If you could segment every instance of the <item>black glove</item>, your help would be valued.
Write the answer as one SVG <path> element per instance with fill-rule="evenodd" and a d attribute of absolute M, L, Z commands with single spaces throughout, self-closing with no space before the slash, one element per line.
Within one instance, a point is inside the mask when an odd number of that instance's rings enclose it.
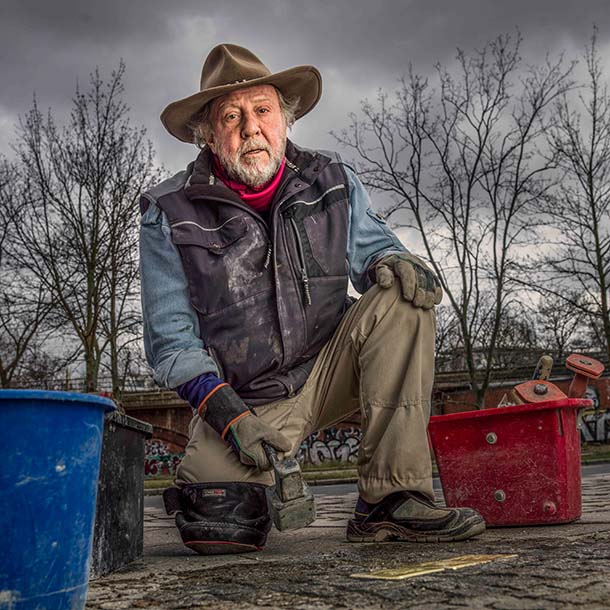
<path fill-rule="evenodd" d="M 272 465 L 267 457 L 263 447 L 263 440 L 271 445 L 281 454 L 291 450 L 291 443 L 284 435 L 251 412 L 233 388 L 228 383 L 217 387 L 202 404 L 199 409 L 200 416 L 230 445 L 243 464 L 255 467 L 260 470 L 270 470 Z"/>
<path fill-rule="evenodd" d="M 415 307 L 430 309 L 441 302 L 443 295 L 438 279 L 422 260 L 408 252 L 389 254 L 376 263 L 373 269 L 375 282 L 382 288 L 388 288 L 393 285 L 396 277 L 400 279 L 402 296 L 407 301 L 412 303 Z"/>

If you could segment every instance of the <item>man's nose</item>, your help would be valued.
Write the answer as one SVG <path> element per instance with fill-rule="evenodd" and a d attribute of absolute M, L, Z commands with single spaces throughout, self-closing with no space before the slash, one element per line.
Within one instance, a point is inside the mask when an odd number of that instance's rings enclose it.
<path fill-rule="evenodd" d="M 252 137 L 260 133 L 260 129 L 257 115 L 253 112 L 248 112 L 243 115 L 243 120 L 241 134 L 244 139 Z"/>

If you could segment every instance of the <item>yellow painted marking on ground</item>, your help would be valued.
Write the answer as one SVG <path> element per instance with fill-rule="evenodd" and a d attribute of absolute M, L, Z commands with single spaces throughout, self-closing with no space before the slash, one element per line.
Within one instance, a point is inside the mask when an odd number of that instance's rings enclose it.
<path fill-rule="evenodd" d="M 449 569 L 456 570 L 477 565 L 480 565 L 494 561 L 516 558 L 519 555 L 513 554 L 499 554 L 495 555 L 469 555 L 459 556 L 437 561 L 409 564 L 398 568 L 377 570 L 365 573 L 356 573 L 349 575 L 354 578 L 394 580 L 400 580 L 442 571 Z"/>

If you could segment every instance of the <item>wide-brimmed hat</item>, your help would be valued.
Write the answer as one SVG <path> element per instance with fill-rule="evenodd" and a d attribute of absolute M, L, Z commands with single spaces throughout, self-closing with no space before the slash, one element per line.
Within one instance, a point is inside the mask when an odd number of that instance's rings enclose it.
<path fill-rule="evenodd" d="M 175 137 L 186 142 L 193 142 L 192 131 L 188 126 L 194 115 L 213 99 L 239 89 L 266 84 L 273 85 L 287 98 L 299 98 L 299 103 L 295 113 L 295 120 L 312 110 L 320 98 L 322 85 L 320 72 L 311 65 L 297 66 L 274 74 L 249 50 L 234 44 L 221 44 L 212 49 L 203 65 L 200 83 L 200 91 L 188 97 L 169 104 L 161 114 L 161 120 L 166 129 Z"/>

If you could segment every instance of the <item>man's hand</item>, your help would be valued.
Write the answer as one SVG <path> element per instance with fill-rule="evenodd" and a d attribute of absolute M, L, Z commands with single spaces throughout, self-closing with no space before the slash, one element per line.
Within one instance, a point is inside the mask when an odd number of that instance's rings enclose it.
<path fill-rule="evenodd" d="M 243 464 L 253 466 L 260 470 L 270 470 L 272 466 L 263 448 L 263 441 L 271 445 L 280 453 L 288 452 L 291 447 L 290 441 L 281 433 L 250 412 L 250 414 L 239 419 L 235 424 L 231 425 L 225 437 Z"/>
<path fill-rule="evenodd" d="M 402 295 L 405 300 L 412 303 L 415 307 L 430 309 L 441 302 L 443 294 L 439 281 L 434 274 L 421 259 L 409 253 L 404 252 L 389 255 L 381 259 L 374 267 L 375 281 L 382 288 L 390 288 L 394 283 L 396 276 L 400 281 Z"/>
<path fill-rule="evenodd" d="M 217 387 L 203 400 L 198 409 L 200 415 L 231 447 L 243 464 L 255 467 L 260 470 L 270 470 L 272 466 L 263 448 L 263 441 L 274 447 L 280 453 L 288 452 L 291 448 L 291 443 L 284 435 L 252 413 L 232 387 L 226 383 Z"/>

